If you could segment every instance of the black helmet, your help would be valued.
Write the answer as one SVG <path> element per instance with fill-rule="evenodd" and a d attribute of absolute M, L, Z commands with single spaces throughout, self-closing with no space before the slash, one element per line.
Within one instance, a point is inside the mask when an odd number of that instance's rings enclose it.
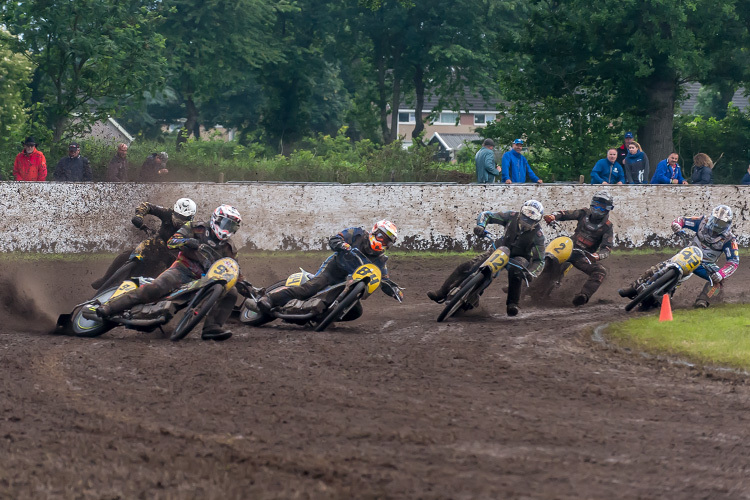
<path fill-rule="evenodd" d="M 591 201 L 591 205 L 592 209 L 596 206 L 605 211 L 611 211 L 614 207 L 613 198 L 608 192 L 604 191 L 600 191 L 595 193 Z"/>

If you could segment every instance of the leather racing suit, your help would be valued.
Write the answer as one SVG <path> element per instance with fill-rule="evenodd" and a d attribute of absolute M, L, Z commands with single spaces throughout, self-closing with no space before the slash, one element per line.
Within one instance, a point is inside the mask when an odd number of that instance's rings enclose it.
<path fill-rule="evenodd" d="M 516 211 L 497 212 L 485 211 L 479 214 L 477 218 L 477 225 L 484 227 L 488 224 L 498 224 L 506 227 L 503 236 L 496 241 L 496 247 L 507 247 L 509 251 L 509 257 L 527 269 L 532 277 L 537 277 L 544 267 L 544 238 L 540 225 L 536 224 L 528 230 L 523 231 L 519 224 L 520 213 Z M 438 298 L 443 299 L 468 276 L 479 268 L 484 261 L 493 253 L 495 249 L 491 249 L 459 265 L 445 281 L 435 294 Z M 524 275 L 522 271 L 508 265 L 508 293 L 505 305 L 519 305 Z"/>
<path fill-rule="evenodd" d="M 116 298 L 100 308 L 104 316 L 110 316 L 131 308 L 135 305 L 153 302 L 183 285 L 199 278 L 206 273 L 214 261 L 186 245 L 190 240 L 195 239 L 201 244 L 208 244 L 221 256 L 236 259 L 237 248 L 232 239 L 221 241 L 215 238 L 207 222 L 189 222 L 182 226 L 167 242 L 168 249 L 180 249 L 177 259 L 170 267 L 151 282 Z M 229 317 L 238 296 L 237 288 L 232 288 L 213 309 L 206 318 L 203 331 L 210 331 L 222 326 Z M 243 280 L 241 276 L 237 280 Z"/>

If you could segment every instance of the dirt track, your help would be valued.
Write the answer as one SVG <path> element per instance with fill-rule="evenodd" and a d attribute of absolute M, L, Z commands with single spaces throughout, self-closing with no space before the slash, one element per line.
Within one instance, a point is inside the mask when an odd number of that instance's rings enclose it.
<path fill-rule="evenodd" d="M 427 301 L 423 291 L 438 284 L 455 263 L 456 259 L 392 259 L 392 277 L 407 288 L 407 303 L 400 305 L 380 293 L 367 301 L 363 318 L 321 334 L 282 324 L 256 328 L 234 325 L 235 337 L 222 344 L 204 343 L 194 334 L 177 344 L 159 336 L 118 329 L 93 340 L 44 334 L 54 317 L 91 292 L 87 285 L 94 277 L 84 263 L 20 263 L 1 272 L 4 325 L 0 330 L 0 498 L 717 498 L 750 498 L 749 389 L 741 378 L 721 379 L 598 344 L 590 339 L 594 325 L 625 316 L 616 289 L 658 258 L 616 256 L 605 263 L 612 273 L 592 303 L 577 311 L 567 304 L 581 275 L 577 272 L 557 303 L 538 307 L 525 305 L 517 318 L 506 318 L 500 281 L 488 289 L 479 312 L 441 324 L 434 322 L 440 307 Z M 312 270 L 321 256 L 302 259 L 244 257 L 241 264 L 251 282 L 269 283 L 303 266 Z M 750 271 L 745 265 L 728 285 L 727 300 L 744 302 Z M 697 277 L 677 293 L 676 307 L 686 307 L 698 292 Z M 33 323 L 7 311 L 20 309 L 37 318 Z M 41 304 L 49 304 L 54 314 L 46 317 L 36 314 Z"/>

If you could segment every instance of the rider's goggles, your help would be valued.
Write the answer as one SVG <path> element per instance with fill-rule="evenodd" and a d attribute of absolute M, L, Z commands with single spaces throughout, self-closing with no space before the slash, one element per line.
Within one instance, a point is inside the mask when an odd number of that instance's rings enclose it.
<path fill-rule="evenodd" d="M 535 225 L 539 222 L 523 214 L 520 214 L 519 221 L 519 223 L 520 227 L 524 230 L 528 230 L 535 226 Z"/>
<path fill-rule="evenodd" d="M 596 212 L 603 213 L 610 211 L 613 207 L 612 206 L 602 202 L 592 202 L 590 206 L 591 210 Z"/>
<path fill-rule="evenodd" d="M 386 248 L 390 247 L 393 243 L 392 239 L 387 235 L 379 230 L 379 231 L 375 232 L 373 236 L 379 242 Z"/>
<path fill-rule="evenodd" d="M 218 221 L 217 225 L 222 231 L 226 231 L 233 234 L 239 229 L 240 223 L 228 217 L 224 217 Z"/>

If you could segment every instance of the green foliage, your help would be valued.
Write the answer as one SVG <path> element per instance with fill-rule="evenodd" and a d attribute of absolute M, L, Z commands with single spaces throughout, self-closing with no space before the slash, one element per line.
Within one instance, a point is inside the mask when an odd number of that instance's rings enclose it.
<path fill-rule="evenodd" d="M 750 110 L 743 113 L 737 108 L 730 105 L 725 118 L 720 120 L 715 118 L 704 118 L 700 116 L 681 116 L 676 119 L 675 130 L 675 142 L 687 175 L 691 174 L 692 159 L 695 154 L 701 152 L 709 155 L 715 163 L 713 174 L 715 183 L 738 184 L 748 168 L 750 161 Z"/>
<path fill-rule="evenodd" d="M 608 148 L 620 146 L 617 141 L 621 135 L 621 124 L 600 111 L 612 105 L 610 96 L 581 93 L 556 97 L 547 97 L 532 105 L 523 100 L 501 108 L 499 119 L 485 127 L 483 135 L 494 139 L 497 145 L 509 145 L 514 138 L 525 137 L 529 148 L 528 158 L 533 170 L 546 181 L 578 181 L 579 175 L 589 175 L 596 161 L 605 157 Z"/>
<path fill-rule="evenodd" d="M 105 98 L 119 98 L 147 89 L 160 79 L 163 39 L 157 32 L 159 17 L 148 0 L 90 0 L 62 1 L 31 0 L 22 2 L 6 2 L 0 13 L 0 19 L 14 37 L 10 39 L 14 51 L 27 57 L 36 68 L 32 83 L 33 101 L 41 106 L 47 126 L 54 129 L 54 139 L 61 139 L 66 128 L 70 126 L 79 132 L 114 109 L 115 103 L 106 106 Z M 77 125 L 69 122 L 74 112 L 77 116 Z"/>

